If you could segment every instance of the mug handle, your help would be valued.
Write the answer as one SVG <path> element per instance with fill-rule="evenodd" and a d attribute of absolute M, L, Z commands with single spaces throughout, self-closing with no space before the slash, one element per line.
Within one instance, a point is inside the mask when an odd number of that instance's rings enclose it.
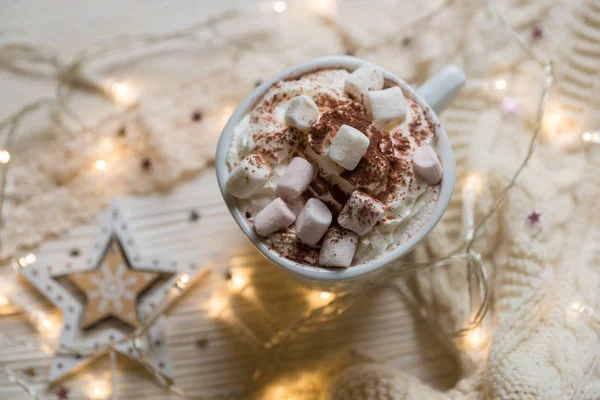
<path fill-rule="evenodd" d="M 423 98 L 437 115 L 448 106 L 460 92 L 466 81 L 466 77 L 463 71 L 457 65 L 447 65 L 440 71 L 433 76 L 416 90 Z"/>

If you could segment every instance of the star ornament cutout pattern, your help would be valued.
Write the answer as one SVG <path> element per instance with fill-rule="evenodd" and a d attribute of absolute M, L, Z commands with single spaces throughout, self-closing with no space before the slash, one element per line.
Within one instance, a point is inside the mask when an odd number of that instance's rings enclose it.
<path fill-rule="evenodd" d="M 35 262 L 19 272 L 62 312 L 63 319 L 57 349 L 50 368 L 49 381 L 54 382 L 88 364 L 95 356 L 77 356 L 59 351 L 71 348 L 92 349 L 99 352 L 107 350 L 107 346 L 126 337 L 146 318 L 165 302 L 171 303 L 178 295 L 176 285 L 181 276 L 188 275 L 187 287 L 209 271 L 195 261 L 149 257 L 142 254 L 135 236 L 119 203 L 114 200 L 108 211 L 99 218 L 99 226 L 89 246 L 79 248 L 78 256 L 72 256 L 69 251 L 47 251 L 38 253 Z M 164 332 L 164 317 L 160 316 L 148 331 L 143 350 L 144 358 L 167 379 L 173 380 L 173 370 Z M 140 362 L 130 340 L 115 345 L 116 351 Z"/>
<path fill-rule="evenodd" d="M 119 241 L 113 240 L 110 244 L 105 258 L 98 269 L 92 271 L 69 275 L 68 279 L 84 292 L 87 299 L 86 307 L 81 325 L 84 329 L 112 315 L 135 329 L 139 325 L 136 308 L 136 300 L 143 291 L 159 277 L 159 273 L 139 272 L 128 267 L 127 262 L 123 256 Z"/>

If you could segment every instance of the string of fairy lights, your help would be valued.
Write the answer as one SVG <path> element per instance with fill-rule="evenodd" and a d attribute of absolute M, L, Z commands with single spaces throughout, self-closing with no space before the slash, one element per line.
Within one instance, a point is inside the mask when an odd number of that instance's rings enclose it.
<path fill-rule="evenodd" d="M 448 332 L 438 325 L 431 311 L 417 300 L 412 301 L 426 320 L 450 338 L 459 338 L 465 349 L 478 349 L 490 340 L 491 332 L 482 325 L 490 304 L 488 277 L 480 255 L 475 248 L 489 221 L 499 210 L 531 158 L 543 127 L 549 92 L 554 83 L 554 74 L 551 60 L 546 60 L 535 52 L 527 41 L 515 31 L 494 6 L 492 0 L 485 0 L 486 7 L 492 16 L 522 50 L 543 69 L 543 88 L 536 110 L 535 124 L 526 155 L 510 180 L 496 197 L 492 205 L 479 221 L 475 222 L 475 207 L 483 182 L 483 176 L 475 171 L 465 179 L 461 192 L 463 221 L 463 239 L 461 244 L 447 256 L 424 263 L 405 263 L 389 266 L 384 274 L 371 281 L 359 292 L 345 293 L 311 292 L 308 299 L 313 309 L 290 328 L 278 331 L 267 342 L 257 337 L 228 307 L 230 296 L 242 296 L 268 315 L 267 308 L 255 294 L 249 277 L 242 270 L 233 268 L 224 288 L 217 290 L 204 309 L 209 315 L 224 321 L 249 342 L 264 352 L 280 352 L 285 344 L 316 322 L 332 318 L 340 314 L 371 289 L 382 286 L 395 279 L 417 271 L 447 266 L 457 263 L 466 263 L 468 270 L 468 288 L 471 300 L 472 314 L 468 324 L 456 331 Z M 20 41 L 0 42 L 0 61 L 12 65 L 16 62 L 34 63 L 50 66 L 55 72 L 57 87 L 55 96 L 37 100 L 23 107 L 0 123 L 0 133 L 4 133 L 4 146 L 0 151 L 0 163 L 2 167 L 0 187 L 0 224 L 3 224 L 12 147 L 21 122 L 37 110 L 47 108 L 61 129 L 74 129 L 68 125 L 73 122 L 78 130 L 86 126 L 68 106 L 69 95 L 74 88 L 82 88 L 122 104 L 134 104 L 137 96 L 135 87 L 128 83 L 105 79 L 87 71 L 90 63 L 114 52 L 156 45 L 171 40 L 199 40 L 201 31 L 236 16 L 236 12 L 226 12 L 199 24 L 162 35 L 121 36 L 116 40 L 92 46 L 69 61 L 64 61 L 41 45 Z M 98 355 L 108 353 L 110 362 L 109 379 L 94 382 L 86 392 L 91 400 L 116 400 L 115 380 L 116 358 L 115 345 L 130 341 L 142 364 L 157 384 L 170 394 L 180 398 L 201 400 L 208 397 L 188 395 L 162 375 L 144 356 L 144 337 L 156 321 L 170 307 L 192 286 L 188 275 L 182 274 L 171 289 L 175 295 L 159 307 L 128 336 L 101 349 L 79 348 L 62 348 L 58 351 L 49 341 L 39 345 L 0 333 L 0 342 L 13 346 L 37 347 L 50 354 L 58 352 L 73 355 Z M 56 332 L 58 324 L 55 318 L 33 307 L 9 287 L 21 270 L 36 262 L 36 254 L 30 253 L 13 260 L 13 273 L 5 279 L 0 287 L 0 316 L 23 311 L 41 334 Z M 35 399 L 42 399 L 31 382 L 8 367 L 0 373 Z M 336 0 L 312 0 L 308 3 L 315 12 L 333 18 Z M 503 93 L 510 84 L 505 77 L 498 77 L 484 83 L 488 90 Z M 595 312 L 576 300 L 568 308 L 571 313 L 593 316 Z M 289 12 L 288 4 L 284 1 L 262 3 L 275 13 Z M 587 143 L 600 143 L 600 131 L 587 131 L 580 138 Z M 106 171 L 111 165 L 101 157 L 91 164 L 98 172 Z M 517 104 L 509 99 L 502 104 L 504 113 L 513 111 Z M 410 300 L 419 298 L 405 285 L 400 286 Z M 223 394 L 217 398 L 239 398 L 243 393 Z M 223 110 L 224 120 L 234 110 L 227 104 Z M 433 11 L 424 14 L 423 18 L 430 17 L 443 7 L 436 7 Z"/>

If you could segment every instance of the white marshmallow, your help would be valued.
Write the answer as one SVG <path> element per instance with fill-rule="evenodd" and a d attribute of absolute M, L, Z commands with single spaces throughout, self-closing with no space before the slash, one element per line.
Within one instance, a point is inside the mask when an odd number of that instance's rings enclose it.
<path fill-rule="evenodd" d="M 312 99 L 305 95 L 301 95 L 292 99 L 286 111 L 285 118 L 286 123 L 302 131 L 308 130 L 319 118 L 319 111 L 318 107 Z"/>
<path fill-rule="evenodd" d="M 286 168 L 285 172 L 279 181 L 277 186 L 276 195 L 288 200 L 296 198 L 307 189 L 314 177 L 316 172 L 315 167 L 308 161 L 300 157 L 295 157 Z"/>
<path fill-rule="evenodd" d="M 322 238 L 332 221 L 332 213 L 323 202 L 315 198 L 310 198 L 296 219 L 296 234 L 299 239 L 305 243 L 311 245 L 315 245 Z"/>
<path fill-rule="evenodd" d="M 355 190 L 344 206 L 338 217 L 338 221 L 339 225 L 354 232 L 360 236 L 362 236 L 369 232 L 380 219 L 384 212 L 384 207 L 379 201 L 371 197 L 360 191 Z"/>
<path fill-rule="evenodd" d="M 254 226 L 257 233 L 262 236 L 268 236 L 275 232 L 292 224 L 296 218 L 294 213 L 281 198 L 276 198 L 257 214 L 254 220 Z"/>
<path fill-rule="evenodd" d="M 443 175 L 443 169 L 435 150 L 429 146 L 425 145 L 416 150 L 413 155 L 413 169 L 427 184 L 432 185 L 439 183 Z"/>
<path fill-rule="evenodd" d="M 345 80 L 344 91 L 347 93 L 357 101 L 363 103 L 368 92 L 374 90 L 382 90 L 384 83 L 384 79 L 380 70 L 371 66 L 363 66 L 351 73 Z"/>
<path fill-rule="evenodd" d="M 355 169 L 368 148 L 370 141 L 368 137 L 357 129 L 347 125 L 342 125 L 334 138 L 329 149 L 329 157 L 347 170 L 351 170 Z"/>
<path fill-rule="evenodd" d="M 356 249 L 358 241 L 358 238 L 356 234 L 350 231 L 337 227 L 333 227 L 328 229 L 323 240 L 320 252 L 319 263 L 322 266 L 337 267 L 348 267 L 351 265 Z"/>
<path fill-rule="evenodd" d="M 373 117 L 376 123 L 383 123 L 406 117 L 407 108 L 407 104 L 402 91 L 397 85 L 388 89 L 369 92 L 366 98 L 365 104 L 368 114 Z"/>
<path fill-rule="evenodd" d="M 271 174 L 271 170 L 261 155 L 254 154 L 245 158 L 230 174 L 227 180 L 226 185 L 228 192 L 232 195 L 238 198 L 248 198 L 259 190 L 267 180 Z"/>

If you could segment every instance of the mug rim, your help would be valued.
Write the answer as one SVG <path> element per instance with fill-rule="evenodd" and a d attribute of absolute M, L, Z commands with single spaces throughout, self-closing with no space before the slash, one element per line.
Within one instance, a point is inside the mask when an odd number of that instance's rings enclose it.
<path fill-rule="evenodd" d="M 397 261 L 412 249 L 435 227 L 442 217 L 450 202 L 455 184 L 455 161 L 450 141 L 436 114 L 418 93 L 403 80 L 381 66 L 356 57 L 339 55 L 320 57 L 291 66 L 267 80 L 257 87 L 237 106 L 221 133 L 216 150 L 215 167 L 220 191 L 229 210 L 239 227 L 257 249 L 272 262 L 297 276 L 314 281 L 336 282 L 354 279 L 374 272 Z M 227 192 L 226 183 L 229 173 L 227 162 L 227 156 L 236 126 L 263 96 L 272 85 L 281 80 L 292 79 L 308 73 L 323 69 L 342 68 L 352 71 L 364 65 L 375 67 L 381 71 L 385 79 L 390 81 L 411 93 L 415 101 L 426 110 L 433 123 L 437 125 L 437 147 L 444 167 L 440 191 L 436 204 L 426 223 L 406 241 L 394 249 L 368 262 L 342 269 L 331 269 L 303 264 L 287 259 L 268 247 L 249 225 L 245 217 L 235 204 L 235 198 Z"/>

